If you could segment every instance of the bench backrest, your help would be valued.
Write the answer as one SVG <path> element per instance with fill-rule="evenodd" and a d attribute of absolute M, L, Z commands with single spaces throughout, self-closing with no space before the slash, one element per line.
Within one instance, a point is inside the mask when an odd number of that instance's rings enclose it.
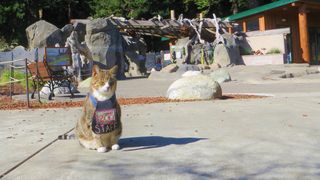
<path fill-rule="evenodd" d="M 69 47 L 46 47 L 45 50 L 44 60 L 47 64 L 49 68 L 59 66 L 71 66 L 72 64 L 71 51 Z"/>
<path fill-rule="evenodd" d="M 39 75 L 38 73 L 39 78 L 45 79 L 50 78 L 50 75 L 44 62 L 38 62 L 38 67 Z M 31 62 L 33 63 L 29 63 L 27 66 L 29 70 L 29 71 L 34 78 L 37 77 L 37 63 L 35 62 Z"/>

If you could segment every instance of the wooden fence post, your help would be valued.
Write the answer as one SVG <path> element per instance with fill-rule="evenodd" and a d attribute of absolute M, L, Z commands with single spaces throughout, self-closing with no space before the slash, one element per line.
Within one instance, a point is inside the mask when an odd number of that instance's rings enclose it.
<path fill-rule="evenodd" d="M 14 93 L 14 83 L 13 85 L 12 81 L 14 77 L 14 62 L 13 64 L 14 58 L 13 60 L 14 56 L 13 58 L 13 52 L 11 52 L 11 60 L 12 60 L 10 68 L 10 79 L 9 77 L 10 83 L 10 98 L 11 100 Z"/>
<path fill-rule="evenodd" d="M 25 58 L 25 75 L 26 85 L 26 89 L 27 103 L 27 108 L 30 108 L 29 93 L 29 86 L 28 73 L 27 62 L 27 58 Z"/>

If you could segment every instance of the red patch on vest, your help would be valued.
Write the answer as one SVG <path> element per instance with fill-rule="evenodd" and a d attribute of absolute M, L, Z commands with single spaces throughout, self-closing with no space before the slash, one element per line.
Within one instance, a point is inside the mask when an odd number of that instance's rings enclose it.
<path fill-rule="evenodd" d="M 95 113 L 95 117 L 97 124 L 102 125 L 107 125 L 107 124 L 109 125 L 114 123 L 116 119 L 116 112 L 115 114 L 116 110 L 114 109 L 109 109 L 107 110 L 97 110 Z"/>

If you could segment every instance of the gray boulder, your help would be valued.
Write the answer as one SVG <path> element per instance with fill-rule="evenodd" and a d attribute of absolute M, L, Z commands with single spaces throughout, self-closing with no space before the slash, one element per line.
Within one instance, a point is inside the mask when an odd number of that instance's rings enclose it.
<path fill-rule="evenodd" d="M 123 44 L 123 40 L 118 29 L 116 27 L 110 20 L 106 19 L 98 18 L 100 19 L 94 19 L 89 21 L 86 26 L 86 31 L 85 40 L 91 52 L 92 52 L 93 60 L 99 62 L 103 64 L 108 68 L 112 68 L 114 65 L 118 65 L 118 78 L 124 78 L 124 69 L 125 59 L 124 50 L 122 44 Z"/>
<path fill-rule="evenodd" d="M 146 73 L 145 63 L 145 59 L 147 48 L 147 46 L 143 38 L 138 38 L 124 35 L 122 36 L 124 40 L 123 46 L 125 53 L 126 60 L 128 67 L 127 71 L 126 76 L 140 76 Z"/>
<path fill-rule="evenodd" d="M 224 44 L 219 44 L 215 47 L 214 54 L 214 61 L 215 63 L 220 65 L 221 67 L 225 67 L 231 65 L 232 63 L 231 57 L 230 57 L 228 49 Z"/>
<path fill-rule="evenodd" d="M 198 75 L 196 76 L 184 77 L 180 79 L 179 79 L 172 83 L 167 91 L 167 98 L 171 99 L 188 100 L 186 99 L 201 100 L 210 99 L 214 98 L 218 98 L 222 96 L 222 90 L 218 82 L 215 81 L 211 78 L 207 76 L 203 75 Z"/>
<path fill-rule="evenodd" d="M 224 44 L 217 44 L 214 51 L 214 62 L 217 63 L 223 67 L 225 67 L 231 65 L 235 65 L 242 64 L 242 61 L 239 48 L 239 43 L 237 39 L 237 38 L 230 34 L 226 33 L 227 34 L 223 34 L 222 36 L 224 40 Z"/>
<path fill-rule="evenodd" d="M 177 72 L 183 74 L 184 72 L 191 71 L 200 71 L 200 69 L 197 65 L 185 64 L 181 64 L 183 65 L 179 65 L 179 70 L 178 68 Z"/>
<path fill-rule="evenodd" d="M 173 73 L 177 71 L 179 67 L 175 64 L 171 64 L 161 69 L 161 72 L 169 73 Z"/>
<path fill-rule="evenodd" d="M 78 35 L 79 42 L 81 42 L 85 41 L 86 30 L 86 26 L 85 24 L 80 22 L 75 22 L 77 23 L 73 24 L 74 30 L 75 31 L 79 34 Z"/>
<path fill-rule="evenodd" d="M 64 43 L 66 40 L 71 34 L 74 29 L 73 25 L 72 24 L 68 24 L 66 25 L 62 28 L 61 29 L 63 40 Z"/>
<path fill-rule="evenodd" d="M 40 48 L 48 46 L 53 46 L 58 43 L 58 44 L 62 45 L 63 43 L 62 31 L 55 26 L 43 20 L 40 20 L 26 28 L 26 33 L 28 41 L 28 45 L 30 49 L 36 48 Z"/>
<path fill-rule="evenodd" d="M 221 83 L 231 81 L 231 77 L 227 70 L 222 68 L 215 70 L 211 73 L 210 74 L 209 76 L 219 83 Z"/>
<path fill-rule="evenodd" d="M 60 86 L 55 88 L 54 90 L 54 94 L 70 94 L 70 91 L 67 84 L 65 83 L 64 83 Z M 50 93 L 49 85 L 47 84 L 43 87 L 42 88 L 40 92 L 40 95 L 43 96 L 49 95 Z M 79 92 L 76 87 L 72 84 L 71 85 L 71 89 L 72 93 L 77 93 Z"/>

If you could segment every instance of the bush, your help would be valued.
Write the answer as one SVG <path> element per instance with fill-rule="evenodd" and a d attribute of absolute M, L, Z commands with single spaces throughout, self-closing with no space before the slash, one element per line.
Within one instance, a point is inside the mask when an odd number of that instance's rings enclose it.
<path fill-rule="evenodd" d="M 10 50 L 10 46 L 9 45 L 6 41 L 1 35 L 0 37 L 0 51 L 6 51 Z"/>
<path fill-rule="evenodd" d="M 281 54 L 282 53 L 280 49 L 276 48 L 273 48 L 269 50 L 266 54 Z"/>

